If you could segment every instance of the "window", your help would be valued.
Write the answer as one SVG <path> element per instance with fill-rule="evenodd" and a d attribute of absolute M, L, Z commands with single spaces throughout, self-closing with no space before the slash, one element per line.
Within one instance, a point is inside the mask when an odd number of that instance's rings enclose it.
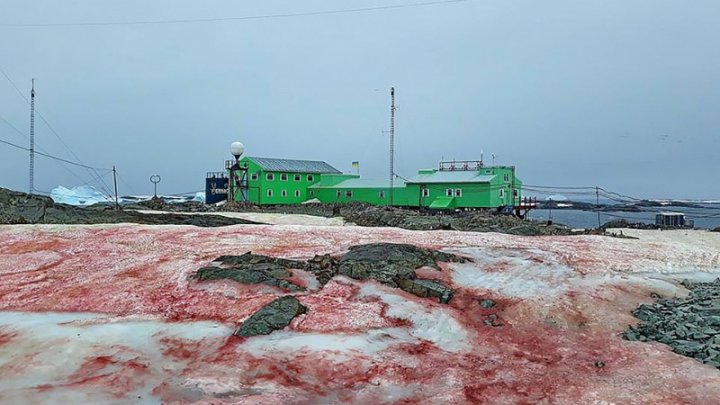
<path fill-rule="evenodd" d="M 252 173 L 251 176 L 251 180 L 253 181 L 257 181 L 258 179 L 258 173 Z"/>
<path fill-rule="evenodd" d="M 273 196 L 273 192 L 270 188 L 268 191 L 267 189 L 267 195 L 268 197 L 272 197 Z"/>
<path fill-rule="evenodd" d="M 518 189 L 514 189 L 513 192 L 513 197 L 516 198 L 517 198 L 519 194 Z"/>
<path fill-rule="evenodd" d="M 504 198 L 505 194 L 505 190 L 504 189 L 500 189 L 499 192 L 499 194 L 500 198 Z"/>
<path fill-rule="evenodd" d="M 451 189 L 446 189 L 446 196 L 451 197 L 453 196 L 453 190 Z"/>
<path fill-rule="evenodd" d="M 504 174 L 504 182 L 507 182 L 505 183 L 509 182 L 509 174 Z"/>
<path fill-rule="evenodd" d="M 266 180 L 271 181 L 275 180 L 274 179 L 274 174 L 272 173 L 267 173 L 266 176 Z"/>
<path fill-rule="evenodd" d="M 281 176 L 281 181 L 287 181 L 288 179 L 288 174 L 286 173 L 282 173 Z"/>
<path fill-rule="evenodd" d="M 429 197 L 430 194 L 429 189 L 425 188 L 423 188 L 422 191 L 422 197 Z"/>
<path fill-rule="evenodd" d="M 307 175 L 307 181 L 309 182 L 313 182 L 314 180 L 314 179 L 313 175 Z"/>
<path fill-rule="evenodd" d="M 300 190 L 295 190 L 294 194 L 296 198 L 297 197 L 300 197 Z"/>
<path fill-rule="evenodd" d="M 351 190 L 347 190 L 345 194 L 347 198 L 352 198 L 352 196 L 353 194 Z"/>
<path fill-rule="evenodd" d="M 385 193 L 384 191 L 380 191 L 379 193 L 379 197 L 381 198 L 385 198 Z"/>
<path fill-rule="evenodd" d="M 282 190 L 281 193 L 281 197 L 287 197 L 287 190 Z"/>
<path fill-rule="evenodd" d="M 342 191 L 341 190 L 337 190 L 336 192 L 336 196 L 339 197 L 343 196 L 342 195 Z"/>
<path fill-rule="evenodd" d="M 294 177 L 294 181 L 298 182 L 301 181 L 301 175 L 299 174 L 295 174 Z"/>
<path fill-rule="evenodd" d="M 455 189 L 455 197 L 462 197 L 462 189 Z"/>
<path fill-rule="evenodd" d="M 315 196 L 315 191 L 313 190 L 311 190 L 310 193 L 311 196 Z"/>

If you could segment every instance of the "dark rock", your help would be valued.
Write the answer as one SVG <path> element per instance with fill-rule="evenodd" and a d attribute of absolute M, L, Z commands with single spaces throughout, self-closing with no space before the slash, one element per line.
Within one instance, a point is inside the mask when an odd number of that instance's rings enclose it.
<path fill-rule="evenodd" d="M 415 278 L 415 269 L 427 266 L 440 270 L 437 262 L 466 262 L 467 259 L 454 255 L 406 244 L 376 243 L 354 246 L 339 260 L 339 273 L 357 279 L 364 279 L 371 278 L 389 285 L 396 286 L 396 281 L 400 279 Z"/>
<path fill-rule="evenodd" d="M 302 291 L 304 288 L 284 279 L 294 276 L 288 269 L 291 268 L 300 268 L 304 267 L 304 262 L 276 258 L 260 255 L 254 255 L 250 252 L 240 256 L 221 256 L 214 261 L 219 262 L 232 267 L 205 267 L 200 269 L 190 277 L 200 281 L 226 279 L 233 280 L 245 284 L 263 284 L 283 289 L 289 291 Z"/>
<path fill-rule="evenodd" d="M 484 299 L 480 301 L 480 306 L 483 308 L 488 309 L 493 307 L 496 305 L 494 301 L 489 299 Z"/>
<path fill-rule="evenodd" d="M 191 277 L 200 281 L 224 279 L 230 279 L 246 284 L 263 284 L 281 288 L 290 291 L 298 291 L 304 289 L 286 280 L 293 275 L 288 269 L 302 269 L 314 274 L 323 286 L 338 273 L 359 280 L 372 279 L 395 288 L 399 288 L 423 298 L 435 298 L 442 303 L 448 303 L 453 297 L 453 290 L 448 286 L 438 281 L 426 279 L 418 279 L 414 270 L 427 266 L 440 270 L 437 262 L 463 262 L 467 260 L 463 257 L 405 244 L 376 243 L 365 245 L 354 246 L 339 260 L 329 255 L 318 255 L 305 262 L 252 254 L 251 252 L 238 256 L 222 256 L 214 260 L 222 265 L 201 268 Z"/>
<path fill-rule="evenodd" d="M 256 222 L 214 215 L 160 214 L 146 214 L 128 210 L 116 210 L 112 207 L 104 206 L 82 208 L 60 204 L 55 204 L 51 198 L 47 197 L 16 192 L 0 188 L 0 223 L 5 224 L 100 224 L 129 223 L 153 225 L 189 225 L 201 227 L 216 227 L 243 224 L 256 224 Z"/>
<path fill-rule="evenodd" d="M 298 299 L 293 296 L 284 296 L 273 301 L 256 312 L 245 321 L 236 331 L 233 335 L 247 337 L 269 334 L 276 330 L 282 329 L 288 326 L 293 318 L 306 312 L 307 308 L 300 303 Z"/>
<path fill-rule="evenodd" d="M 691 291 L 687 298 L 677 298 L 659 299 L 653 304 L 645 304 L 638 307 L 633 313 L 636 317 L 642 321 L 636 328 L 630 327 L 622 334 L 626 340 L 655 341 L 668 345 L 677 353 L 720 368 L 720 279 L 707 283 L 698 283 L 685 280 L 681 284 Z"/>
<path fill-rule="evenodd" d="M 406 244 L 375 243 L 364 245 L 354 246 L 338 261 L 338 273 L 359 280 L 372 279 L 392 287 L 399 288 L 421 297 L 428 297 L 437 298 L 442 302 L 447 303 L 452 297 L 453 293 L 451 288 L 437 281 L 429 280 L 417 280 L 415 270 L 427 266 L 440 270 L 437 262 L 464 262 L 468 260 L 454 255 Z"/>
<path fill-rule="evenodd" d="M 405 291 L 409 292 L 419 297 L 426 298 L 437 298 L 440 303 L 447 303 L 453 298 L 453 290 L 449 287 L 437 281 L 424 279 L 404 279 L 398 281 L 398 286 Z"/>
<path fill-rule="evenodd" d="M 338 260 L 327 254 L 325 255 L 317 255 L 312 259 L 308 260 L 305 266 L 305 270 L 309 271 L 315 275 L 321 285 L 324 285 L 338 273 Z"/>

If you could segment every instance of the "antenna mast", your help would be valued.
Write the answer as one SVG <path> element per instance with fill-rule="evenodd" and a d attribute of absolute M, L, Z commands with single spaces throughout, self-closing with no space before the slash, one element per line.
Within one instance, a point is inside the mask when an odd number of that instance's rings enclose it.
<path fill-rule="evenodd" d="M 391 87 L 391 111 L 390 134 L 390 199 L 390 204 L 392 207 L 394 203 L 393 199 L 394 189 L 394 144 L 395 122 L 395 115 L 397 108 L 395 104 L 395 91 L 394 87 Z"/>
<path fill-rule="evenodd" d="M 29 178 L 29 194 L 33 195 L 34 191 L 34 156 L 35 152 L 34 131 L 35 100 L 34 79 L 32 79 L 31 97 L 31 101 L 30 105 L 31 109 L 30 126 L 30 155 Z"/>

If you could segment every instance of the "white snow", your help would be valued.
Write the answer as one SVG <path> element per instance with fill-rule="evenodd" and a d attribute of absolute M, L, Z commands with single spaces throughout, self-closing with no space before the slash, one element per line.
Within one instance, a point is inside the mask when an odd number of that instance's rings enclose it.
<path fill-rule="evenodd" d="M 306 333 L 287 331 L 276 331 L 270 335 L 251 338 L 240 348 L 248 351 L 257 356 L 280 352 L 291 353 L 304 350 L 320 352 L 335 352 L 334 359 L 340 361 L 345 358 L 342 354 L 358 353 L 363 354 L 373 354 L 384 350 L 392 344 L 416 341 L 404 328 L 388 328 L 380 330 L 371 330 L 363 334 L 340 334 Z"/>
<path fill-rule="evenodd" d="M 300 214 L 259 213 L 255 212 L 189 212 L 182 214 L 193 215 L 217 215 L 232 218 L 236 218 L 274 225 L 293 225 L 316 226 L 348 226 L 341 217 L 329 218 L 324 217 Z M 165 211 L 143 210 L 138 210 L 138 212 L 146 214 L 157 214 L 170 213 Z"/>
<path fill-rule="evenodd" d="M 451 274 L 454 282 L 465 287 L 477 289 L 494 291 L 502 295 L 524 298 L 553 295 L 561 293 L 566 290 L 568 279 L 575 276 L 575 272 L 570 268 L 560 263 L 548 252 L 529 250 L 524 251 L 513 249 L 466 248 L 457 250 L 462 254 L 473 258 L 474 263 L 455 264 L 451 265 Z"/>
<path fill-rule="evenodd" d="M 414 337 L 432 342 L 440 348 L 449 352 L 460 352 L 470 350 L 468 333 L 466 329 L 456 321 L 448 308 L 434 307 L 429 307 L 408 299 L 397 294 L 389 287 L 380 286 L 373 283 L 362 283 L 360 296 L 376 296 L 388 305 L 386 315 L 407 320 L 413 323 L 410 333 Z"/>
<path fill-rule="evenodd" d="M 150 391 L 184 366 L 181 362 L 170 362 L 162 354 L 160 339 L 164 337 L 187 339 L 197 341 L 204 339 L 214 342 L 206 349 L 211 353 L 219 347 L 232 332 L 230 328 L 214 322 L 165 323 L 150 319 L 108 317 L 104 315 L 84 313 L 29 313 L 0 311 L 0 330 L 19 334 L 10 343 L 0 347 L 0 369 L 17 369 L 23 372 L 4 373 L 0 385 L 3 400 L 9 403 L 32 403 L 42 397 L 42 403 L 60 404 L 77 403 L 120 403 L 124 401 L 90 387 L 70 388 L 61 387 L 86 360 L 102 356 L 109 356 L 120 361 L 134 360 L 147 365 L 149 372 L 144 386 L 124 398 L 134 398 L 133 403 L 158 403 Z M 39 393 L 33 388 L 44 384 L 57 385 L 51 397 Z M 102 373 L 117 371 L 122 365 L 109 364 Z M 29 359 L 32 364 L 26 368 Z"/>

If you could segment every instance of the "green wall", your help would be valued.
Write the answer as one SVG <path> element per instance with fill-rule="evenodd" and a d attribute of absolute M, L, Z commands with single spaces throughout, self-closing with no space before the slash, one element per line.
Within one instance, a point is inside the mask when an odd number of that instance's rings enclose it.
<path fill-rule="evenodd" d="M 254 204 L 269 205 L 298 204 L 308 200 L 313 197 L 308 197 L 308 187 L 319 182 L 321 178 L 321 174 L 313 173 L 277 172 L 266 172 L 259 166 L 247 158 L 242 158 L 240 161 L 241 166 L 247 165 L 248 187 L 248 200 Z M 241 197 L 240 190 L 235 190 L 235 201 L 241 201 Z M 272 174 L 272 180 L 267 179 L 268 174 Z"/>
<path fill-rule="evenodd" d="M 313 196 L 324 203 L 344 203 L 357 201 L 364 202 L 375 205 L 390 205 L 390 191 L 389 187 L 384 188 L 380 187 L 361 187 L 343 188 L 340 184 L 336 186 L 325 188 L 312 188 L 310 191 Z M 400 187 L 395 187 L 393 194 L 393 205 L 398 206 L 407 206 L 407 189 Z M 353 194 L 348 197 L 348 191 Z"/>

